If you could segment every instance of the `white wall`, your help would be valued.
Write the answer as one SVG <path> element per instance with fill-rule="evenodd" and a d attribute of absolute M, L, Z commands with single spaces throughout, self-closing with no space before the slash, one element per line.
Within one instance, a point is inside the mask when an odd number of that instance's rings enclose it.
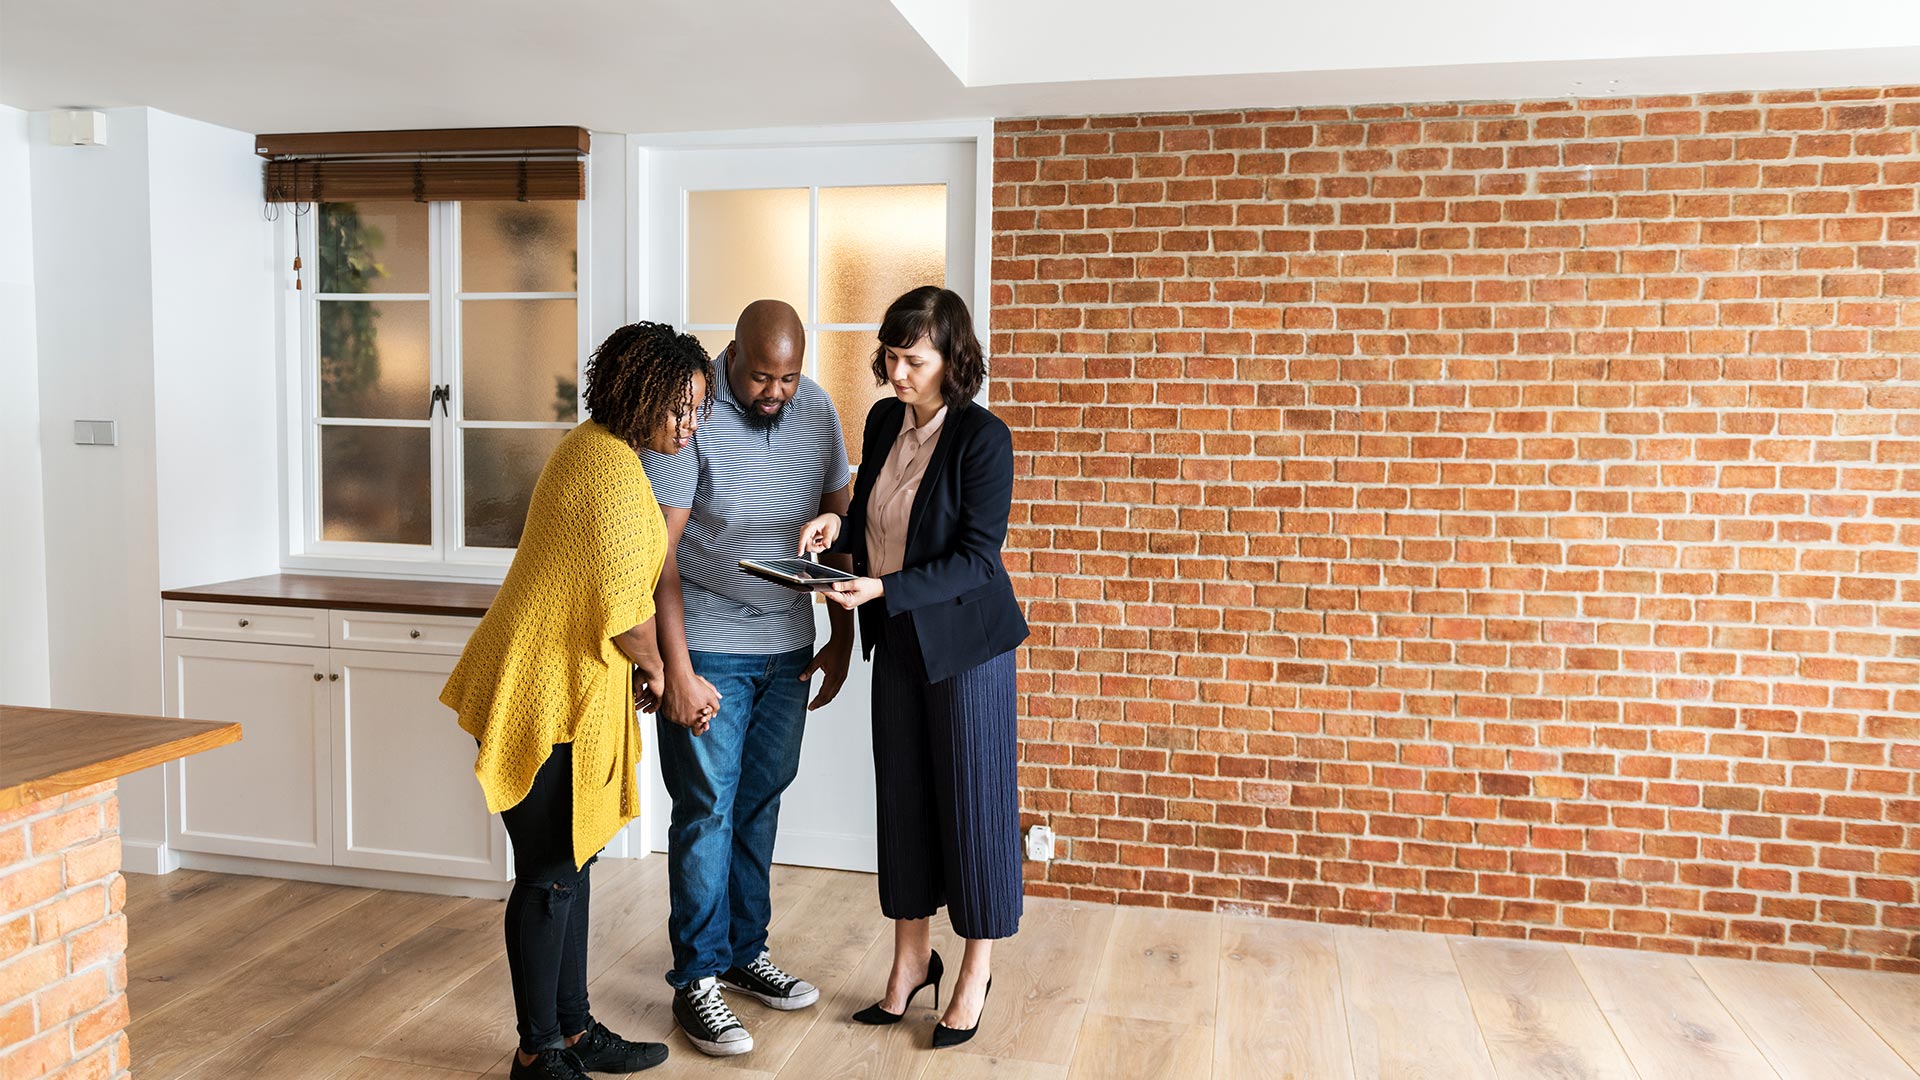
<path fill-rule="evenodd" d="M 33 266 L 28 114 L 0 105 L 0 704 L 45 705 L 50 701 L 44 511 L 41 468 L 39 382 Z"/>
<path fill-rule="evenodd" d="M 250 136 L 142 108 L 109 110 L 106 147 L 56 147 L 46 144 L 46 115 L 34 116 L 32 159 L 35 302 L 38 325 L 51 701 L 61 707 L 151 713 L 162 709 L 161 588 L 272 572 L 277 566 L 277 373 L 273 335 L 274 264 Z M 156 768 L 122 780 L 122 831 L 130 869 L 159 870 L 166 832 L 163 772 Z M 111 447 L 73 445 L 70 428 L 75 419 L 117 420 L 119 444 Z"/>
<path fill-rule="evenodd" d="M 1802 0 L 1716 0 L 1704 3 L 1674 3 L 1669 0 L 1614 0 L 1601 18 L 1588 9 L 1523 0 L 1471 0 L 1467 3 L 1434 3 L 1429 0 L 1375 0 L 1362 11 L 1341 4 L 1249 3 L 1244 0 L 1185 0 L 1173 8 L 1159 0 L 965 0 L 970 16 L 928 15 L 929 0 L 891 0 L 938 52 L 968 86 L 1510 64 L 1548 65 L 1576 61 L 1810 53 L 1826 50 L 1873 50 L 1920 45 L 1920 7 L 1909 0 L 1853 0 L 1845 18 L 1808 19 Z M 1382 85 L 1373 101 L 1419 100 Z M 1745 64 L 1763 79 L 1770 60 Z M 1353 32 L 1362 19 L 1367 32 Z"/>
<path fill-rule="evenodd" d="M 38 322 L 52 699 L 60 707 L 151 713 L 161 704 L 154 434 L 151 220 L 148 193 L 147 109 L 111 109 L 105 147 L 55 147 L 47 144 L 47 114 L 35 114 L 31 147 L 36 308 Z M 115 420 L 118 425 L 118 446 L 79 446 L 71 438 L 75 419 Z"/>
<path fill-rule="evenodd" d="M 275 263 L 272 228 L 262 215 L 261 166 L 251 135 L 156 111 L 149 112 L 149 152 L 159 588 L 166 589 L 277 572 L 280 430 L 276 414 L 278 353 L 275 338 Z"/>

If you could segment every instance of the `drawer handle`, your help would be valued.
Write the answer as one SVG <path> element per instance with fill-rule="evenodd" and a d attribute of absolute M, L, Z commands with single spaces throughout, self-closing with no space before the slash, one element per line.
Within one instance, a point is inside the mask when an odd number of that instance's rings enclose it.
<path fill-rule="evenodd" d="M 421 630 L 415 629 L 410 631 L 410 638 L 417 639 L 421 637 Z"/>
<path fill-rule="evenodd" d="M 332 673 L 329 677 L 330 681 L 338 681 L 341 676 L 337 673 Z"/>
<path fill-rule="evenodd" d="M 245 618 L 238 619 L 238 626 L 242 628 L 248 627 L 251 621 Z"/>
<path fill-rule="evenodd" d="M 318 682 L 323 681 L 323 674 L 316 670 L 313 674 L 314 681 Z"/>

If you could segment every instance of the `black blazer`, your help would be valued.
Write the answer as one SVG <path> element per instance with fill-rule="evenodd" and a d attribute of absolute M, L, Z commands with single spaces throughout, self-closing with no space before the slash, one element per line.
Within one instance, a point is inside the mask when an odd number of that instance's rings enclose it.
<path fill-rule="evenodd" d="M 884 577 L 884 596 L 857 609 L 863 655 L 870 656 L 885 632 L 886 619 L 910 614 L 929 682 L 940 682 L 1019 646 L 1030 634 L 1000 556 L 1009 523 L 1014 477 L 1011 438 L 1007 425 L 987 409 L 970 402 L 949 409 L 911 509 L 902 570 Z M 870 575 L 866 538 L 866 515 L 871 491 L 903 422 L 906 406 L 896 399 L 885 399 L 872 406 L 864 426 L 862 462 L 841 536 L 832 550 L 851 555 L 857 573 Z"/>

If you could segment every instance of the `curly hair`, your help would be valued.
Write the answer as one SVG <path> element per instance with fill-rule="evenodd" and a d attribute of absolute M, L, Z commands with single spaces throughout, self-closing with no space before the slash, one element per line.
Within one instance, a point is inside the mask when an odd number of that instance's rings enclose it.
<path fill-rule="evenodd" d="M 615 330 L 593 353 L 587 363 L 585 401 L 589 416 L 632 447 L 644 447 L 651 436 L 683 411 L 692 396 L 692 383 L 696 373 L 705 377 L 705 399 L 692 403 L 704 412 L 713 402 L 715 368 L 705 349 L 693 335 L 676 332 L 671 326 L 642 320 Z"/>
<path fill-rule="evenodd" d="M 925 335 L 944 361 L 942 395 L 949 407 L 974 399 L 988 374 L 984 354 L 973 328 L 973 321 L 964 301 L 952 290 L 930 285 L 911 290 L 894 301 L 887 310 L 877 335 L 880 345 L 874 353 L 870 367 L 878 385 L 887 383 L 886 348 L 907 349 Z"/>

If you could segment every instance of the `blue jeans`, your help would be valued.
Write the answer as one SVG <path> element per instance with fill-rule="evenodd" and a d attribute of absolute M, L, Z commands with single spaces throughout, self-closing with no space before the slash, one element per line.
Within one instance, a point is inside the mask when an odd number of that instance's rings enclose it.
<path fill-rule="evenodd" d="M 775 839 L 780 798 L 797 774 L 810 684 L 799 679 L 813 657 L 812 648 L 776 654 L 689 653 L 694 671 L 714 685 L 723 698 L 707 732 L 699 737 L 661 717 L 657 720 L 662 776 L 672 800 L 669 834 L 670 915 L 668 925 L 674 963 L 666 978 L 676 989 L 755 960 L 765 946 L 770 915 L 769 866 Z"/>

